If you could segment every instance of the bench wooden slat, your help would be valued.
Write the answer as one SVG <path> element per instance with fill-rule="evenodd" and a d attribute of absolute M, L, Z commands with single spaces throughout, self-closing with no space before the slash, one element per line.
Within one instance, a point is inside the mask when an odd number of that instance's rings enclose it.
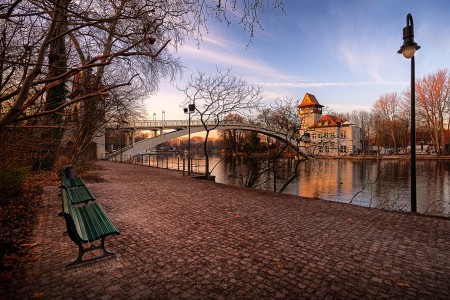
<path fill-rule="evenodd" d="M 69 215 L 69 196 L 67 190 L 63 189 L 61 190 L 62 202 L 62 213 L 65 214 Z"/>
<path fill-rule="evenodd" d="M 85 186 L 85 184 L 81 178 L 77 177 L 71 178 L 67 178 L 63 172 L 61 175 L 61 184 L 66 187 L 69 188 L 81 186 Z"/>
<path fill-rule="evenodd" d="M 103 234 L 112 232 L 117 231 L 116 229 L 108 217 L 104 212 L 104 211 L 98 202 L 97 205 L 89 205 L 86 209 L 86 210 L 91 217 L 91 219 L 95 221 L 96 222 L 95 227 L 98 232 L 98 234 L 103 235 Z"/>
<path fill-rule="evenodd" d="M 67 189 L 67 190 L 69 194 L 69 198 L 70 200 L 73 204 L 86 203 L 90 201 L 95 201 L 96 199 L 95 197 L 86 186 L 82 186 L 78 187 L 72 188 Z"/>
<path fill-rule="evenodd" d="M 77 235 L 77 237 L 80 241 L 85 243 L 89 241 L 86 240 L 86 232 L 84 224 L 82 222 L 80 211 L 75 208 L 74 206 L 70 206 L 69 209 L 69 213 L 71 218 L 72 218 Z"/>
<path fill-rule="evenodd" d="M 80 214 L 81 218 L 83 218 L 83 222 L 85 234 L 85 235 L 81 237 L 83 238 L 84 242 L 90 242 L 98 239 L 101 238 L 102 234 L 101 230 L 99 230 L 98 225 L 98 221 L 95 219 L 90 217 L 89 215 L 88 208 L 93 205 L 91 204 L 88 206 L 83 207 L 83 209 L 80 208 L 78 211 Z"/>
<path fill-rule="evenodd" d="M 78 177 L 74 177 L 76 178 L 69 178 L 69 179 L 71 186 L 85 186 L 85 185 L 82 179 Z"/>
<path fill-rule="evenodd" d="M 102 208 L 98 203 L 90 203 L 79 207 L 71 206 L 70 213 L 75 223 L 75 227 L 82 242 L 86 243 L 94 241 L 106 236 L 119 233 L 110 220 Z"/>

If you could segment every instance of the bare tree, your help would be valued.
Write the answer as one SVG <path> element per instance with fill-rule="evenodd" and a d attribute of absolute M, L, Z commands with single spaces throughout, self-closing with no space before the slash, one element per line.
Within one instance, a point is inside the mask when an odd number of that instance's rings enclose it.
<path fill-rule="evenodd" d="M 67 120 L 79 113 L 82 118 L 76 140 L 78 144 L 75 154 L 87 146 L 95 133 L 109 117 L 121 119 L 133 112 L 126 111 L 129 106 L 122 95 L 131 95 L 131 99 L 139 99 L 146 93 L 156 91 L 160 79 L 165 76 L 174 79 L 181 71 L 181 64 L 169 49 L 178 49 L 189 35 L 201 40 L 201 30 L 211 17 L 229 22 L 236 16 L 246 31 L 253 37 L 255 26 L 260 25 L 259 17 L 270 9 L 282 10 L 282 0 L 255 0 L 210 2 L 201 0 L 177 0 L 173 1 L 157 0 L 85 1 L 59 0 L 11 0 L 0 6 L 0 81 L 0 132 L 10 125 L 19 126 L 41 125 L 41 117 L 49 115 Z M 58 101 L 51 100 L 51 91 L 64 86 L 68 92 Z M 62 49 L 63 43 L 65 47 L 65 59 L 57 62 L 51 58 L 54 49 Z M 87 115 L 92 108 L 99 111 L 94 115 Z"/>
<path fill-rule="evenodd" d="M 81 2 L 74 2 L 70 0 L 48 0 L 38 1 L 25 0 L 21 1 L 10 1 L 10 5 L 1 5 L 0 12 L 3 29 L 1 58 L 2 68 L 2 93 L 0 103 L 9 102 L 3 109 L 5 113 L 0 116 L 0 130 L 12 123 L 46 114 L 52 114 L 86 98 L 74 97 L 62 105 L 49 110 L 30 112 L 48 89 L 70 79 L 85 70 L 91 69 L 96 76 L 93 86 L 97 88 L 89 93 L 104 94 L 114 88 L 132 84 L 131 79 L 138 77 L 145 86 L 156 88 L 158 79 L 165 75 L 175 75 L 174 71 L 179 70 L 180 65 L 168 50 L 169 43 L 176 49 L 181 46 L 187 36 L 201 37 L 200 32 L 210 17 L 231 22 L 230 16 L 235 16 L 252 37 L 256 26 L 260 25 L 260 16 L 272 8 L 276 10 L 283 10 L 282 0 L 268 0 L 264 1 L 250 0 L 238 1 L 224 0 L 217 3 L 200 0 L 179 0 L 175 1 L 155 0 L 123 0 L 119 2 L 113 0 Z M 78 58 L 70 59 L 67 68 L 57 76 L 46 76 L 48 67 L 47 54 L 49 46 L 53 41 L 67 36 L 70 40 L 72 50 L 78 54 Z M 104 74 L 121 65 L 122 81 L 108 84 Z M 67 17 L 67 22 L 60 22 Z"/>
<path fill-rule="evenodd" d="M 243 116 L 247 115 L 253 110 L 260 105 L 262 87 L 248 84 L 245 80 L 231 73 L 231 67 L 224 71 L 219 69 L 213 75 L 198 71 L 194 78 L 193 74 L 183 91 L 187 97 L 181 107 L 185 107 L 190 104 L 195 104 L 195 109 L 206 132 L 206 136 L 204 146 L 204 150 L 206 165 L 205 167 L 206 177 L 209 178 L 209 166 L 207 148 L 208 137 L 211 131 L 216 129 L 227 115 L 237 113 Z"/>
<path fill-rule="evenodd" d="M 398 136 L 397 125 L 400 118 L 399 113 L 400 99 L 396 93 L 386 93 L 377 100 L 372 107 L 372 112 L 377 120 L 378 120 L 377 125 L 383 132 L 388 132 L 392 142 L 395 153 L 397 153 L 397 144 Z M 384 145 L 387 146 L 386 142 Z"/>
<path fill-rule="evenodd" d="M 445 147 L 444 128 L 444 123 L 450 118 L 449 114 L 450 104 L 450 75 L 448 70 L 444 69 L 428 75 L 417 81 L 416 86 L 417 111 L 419 118 L 423 120 L 426 125 L 438 155 L 443 155 Z"/>
<path fill-rule="evenodd" d="M 223 147 L 226 154 L 237 154 L 243 146 L 245 139 L 245 132 L 240 130 L 234 129 L 228 129 L 224 130 L 221 130 L 219 133 L 223 140 Z M 243 122 L 244 118 L 237 114 L 230 114 L 225 116 L 224 120 L 227 121 Z"/>
<path fill-rule="evenodd" d="M 276 99 L 270 108 L 262 110 L 258 120 L 263 122 L 261 125 L 266 127 L 280 134 L 284 137 L 283 140 L 279 140 L 280 146 L 277 151 L 272 151 L 268 165 L 274 175 L 274 191 L 277 191 L 277 176 L 276 174 L 282 172 L 278 169 L 284 167 L 283 163 L 279 163 L 285 153 L 289 150 L 294 159 L 294 164 L 292 168 L 289 168 L 286 180 L 278 191 L 280 193 L 284 191 L 292 181 L 300 176 L 300 164 L 311 155 L 305 152 L 305 147 L 300 145 L 306 145 L 305 141 L 309 135 L 308 131 L 303 132 L 300 136 L 301 128 L 301 121 L 298 114 L 298 101 L 291 99 Z"/>

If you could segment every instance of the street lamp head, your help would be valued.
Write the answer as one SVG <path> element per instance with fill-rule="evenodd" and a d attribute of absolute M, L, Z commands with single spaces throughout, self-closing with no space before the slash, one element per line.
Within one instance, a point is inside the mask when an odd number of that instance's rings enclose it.
<path fill-rule="evenodd" d="M 418 44 L 414 42 L 414 32 L 413 19 L 411 14 L 409 13 L 406 20 L 407 22 L 407 26 L 403 28 L 403 44 L 398 51 L 399 54 L 403 54 L 404 57 L 408 59 L 413 57 L 415 53 L 415 51 L 420 49 L 420 46 Z"/>

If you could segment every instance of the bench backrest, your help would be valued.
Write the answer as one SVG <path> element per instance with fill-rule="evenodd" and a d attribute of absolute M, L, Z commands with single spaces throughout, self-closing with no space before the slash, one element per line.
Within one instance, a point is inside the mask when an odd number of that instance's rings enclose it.
<path fill-rule="evenodd" d="M 77 231 L 75 223 L 71 215 L 71 212 L 73 208 L 73 205 L 69 199 L 69 195 L 67 191 L 68 190 L 62 189 L 62 211 L 66 224 L 67 232 L 72 241 L 73 241 L 78 244 L 83 242 L 83 241 Z"/>

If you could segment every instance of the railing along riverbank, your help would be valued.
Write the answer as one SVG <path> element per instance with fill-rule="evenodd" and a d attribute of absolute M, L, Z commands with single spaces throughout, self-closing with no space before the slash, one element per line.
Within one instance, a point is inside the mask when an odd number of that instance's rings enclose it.
<path fill-rule="evenodd" d="M 205 158 L 191 158 L 190 167 L 190 172 L 188 172 L 188 158 L 183 157 L 179 156 L 167 156 L 151 155 L 144 154 L 140 155 L 135 155 L 137 156 L 127 155 L 117 156 L 109 160 L 111 161 L 125 163 L 158 168 L 179 171 L 185 174 L 191 173 L 195 175 L 205 175 L 205 169 L 206 167 Z"/>

